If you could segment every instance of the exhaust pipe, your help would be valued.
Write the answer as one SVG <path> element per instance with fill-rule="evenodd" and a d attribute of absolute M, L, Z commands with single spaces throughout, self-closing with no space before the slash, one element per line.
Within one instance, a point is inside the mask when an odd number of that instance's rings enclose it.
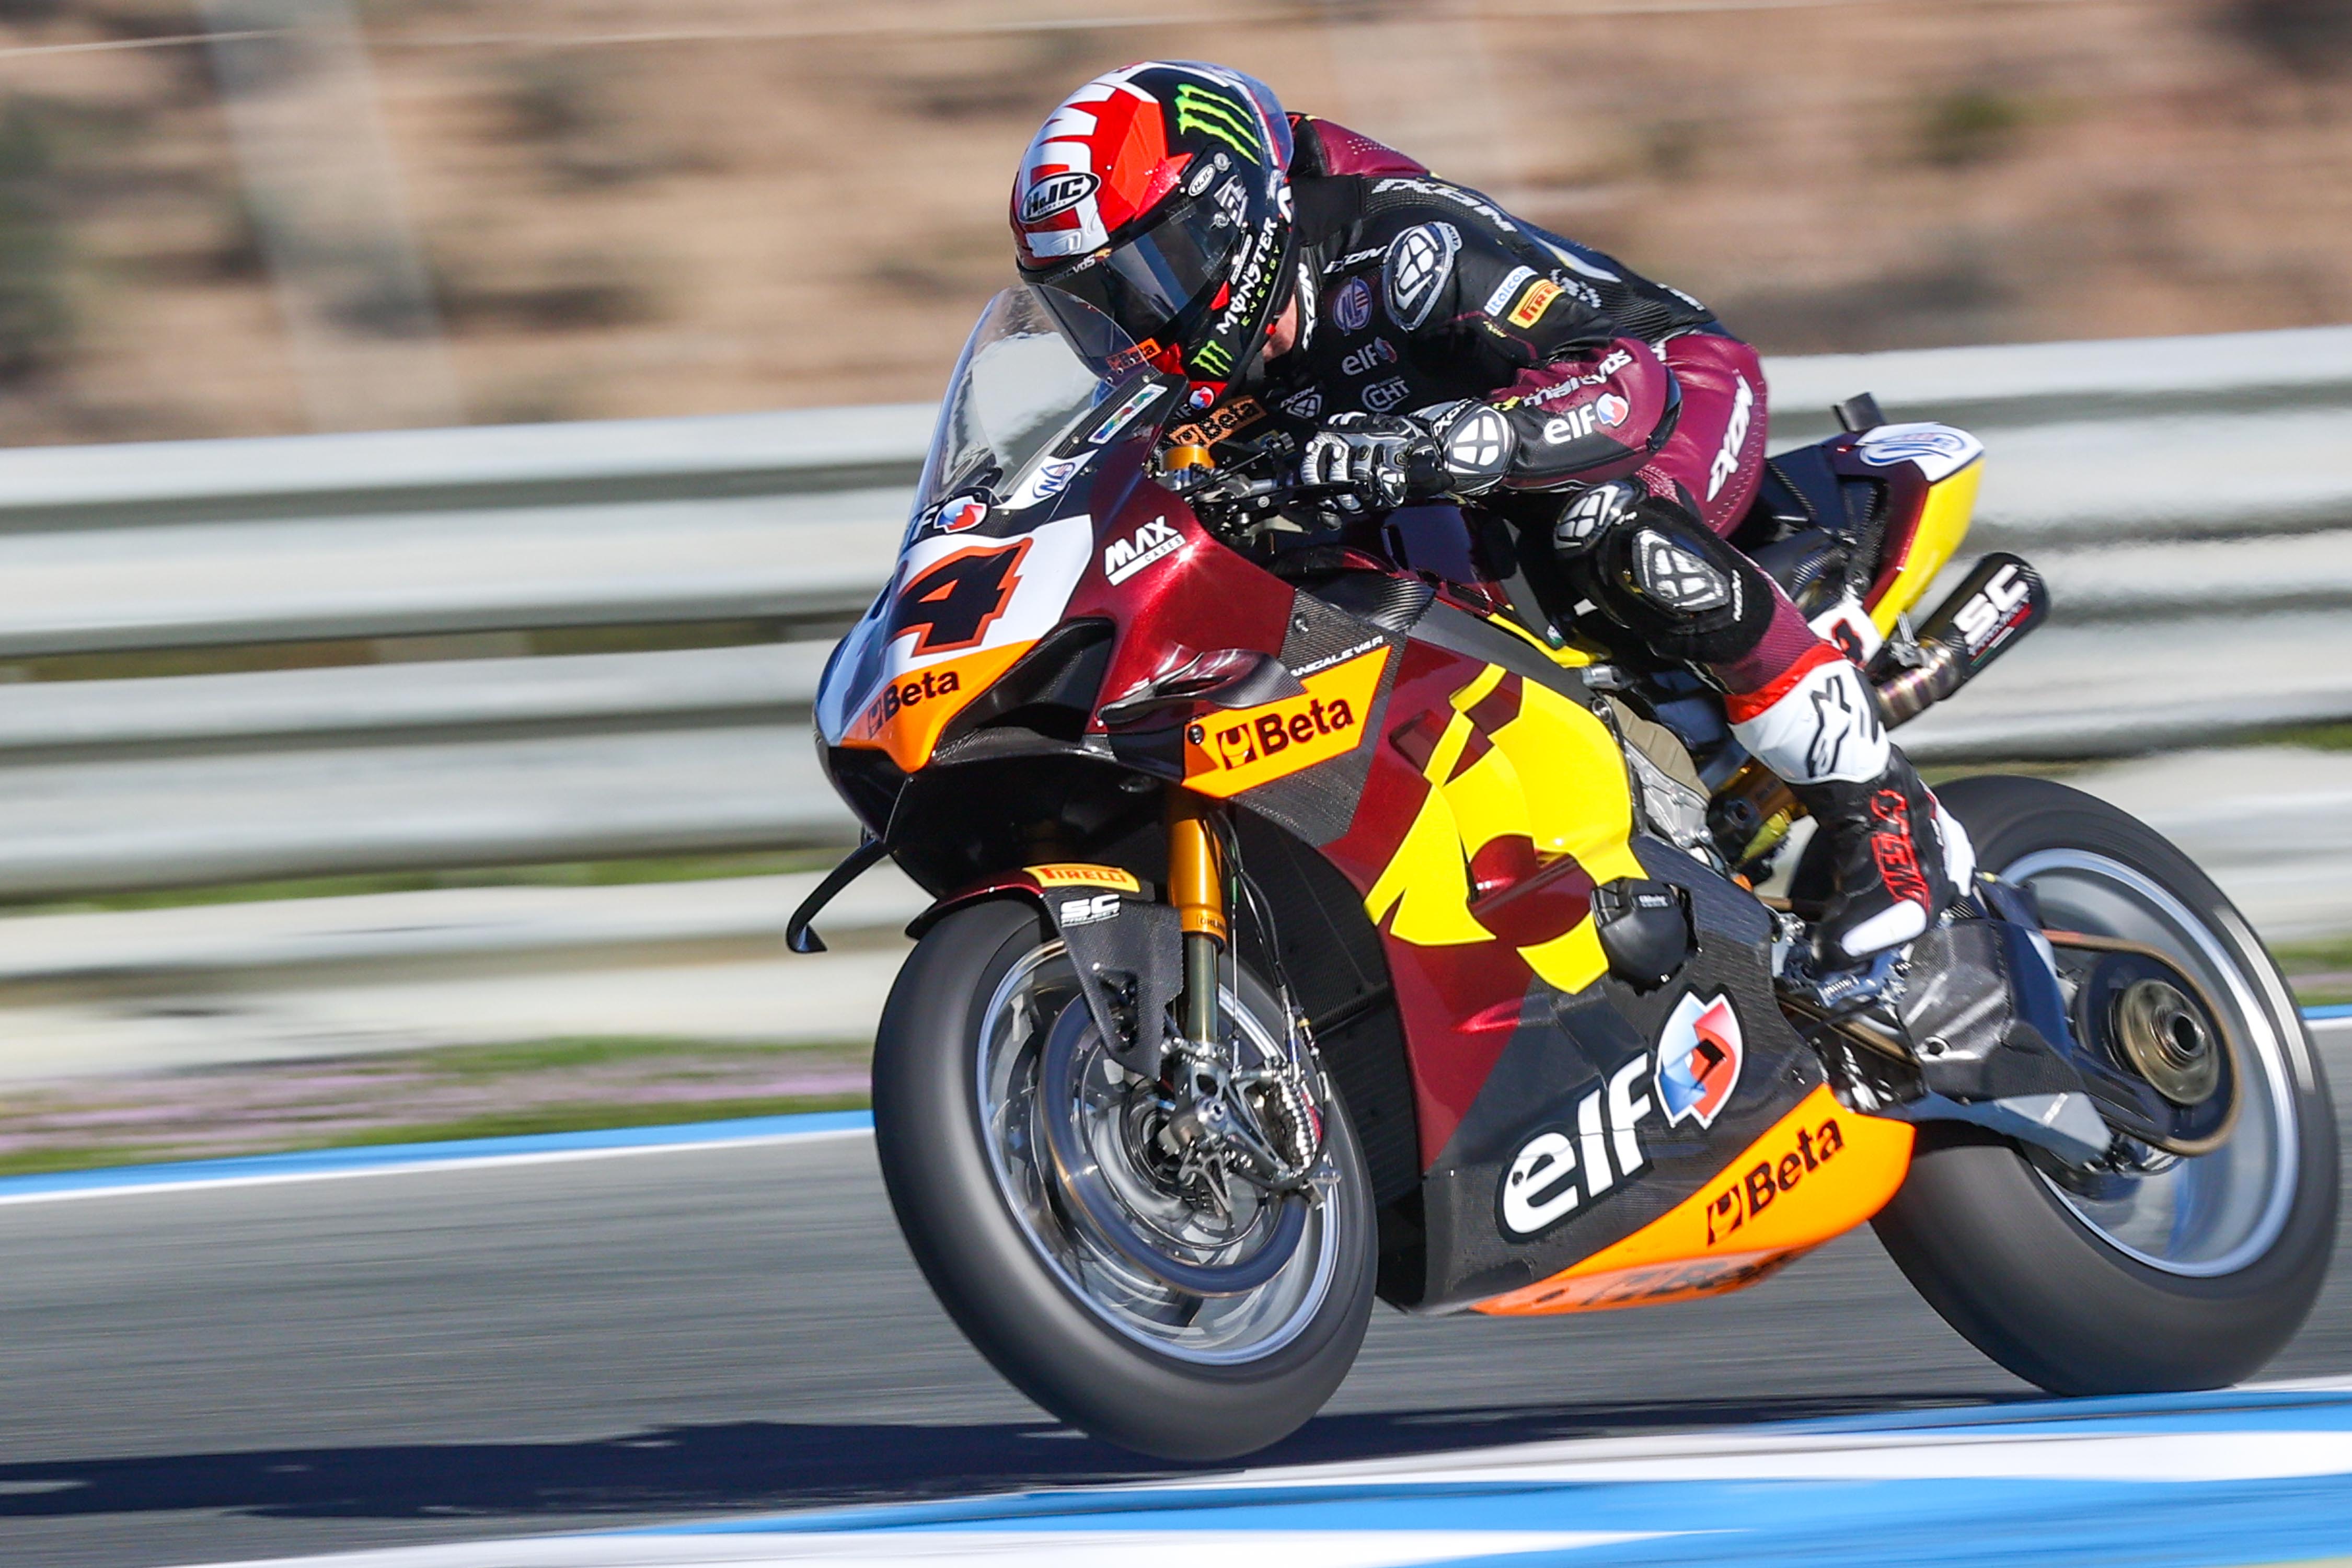
<path fill-rule="evenodd" d="M 1964 581 L 1922 622 L 1914 635 L 1923 661 L 1914 666 L 1871 673 L 1881 719 L 1889 729 L 1900 725 L 1955 693 L 2047 617 L 2051 603 L 2045 584 L 2027 562 L 2012 554 L 1988 553 Z"/>

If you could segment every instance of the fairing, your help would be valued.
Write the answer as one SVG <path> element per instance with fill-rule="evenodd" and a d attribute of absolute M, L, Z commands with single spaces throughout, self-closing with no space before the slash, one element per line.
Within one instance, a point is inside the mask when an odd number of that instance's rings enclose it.
<path fill-rule="evenodd" d="M 1280 576 L 1218 540 L 1148 468 L 1179 384 L 1061 345 L 1064 398 L 1033 398 L 1019 439 L 995 430 L 977 380 L 1014 354 L 1040 373 L 1061 330 L 1034 301 L 999 300 L 967 353 L 897 574 L 827 671 L 819 723 L 836 780 L 861 767 L 880 784 L 845 792 L 915 878 L 948 900 L 1018 891 L 1058 909 L 1029 866 L 1087 861 L 1122 868 L 1146 889 L 1160 878 L 1161 796 L 1173 788 L 1224 803 L 1243 819 L 1244 863 L 1276 906 L 1274 933 L 1317 1036 L 1379 1149 L 1388 1238 L 1382 1292 L 1416 1310 L 1571 1311 L 1735 1289 L 1868 1216 L 1899 1184 L 1911 1133 L 1837 1107 L 1816 1058 L 1779 1009 L 1771 984 L 1772 916 L 1746 888 L 1653 832 L 1633 787 L 1611 700 L 1586 683 L 1587 653 L 1550 649 L 1507 620 L 1502 586 L 1475 579 L 1478 555 L 1449 511 L 1398 521 L 1390 556 L 1436 569 L 1401 574 L 1370 554 L 1331 550 Z M 1595 889 L 1623 878 L 1677 888 L 1688 911 L 1688 955 L 1663 986 L 1613 974 L 1594 922 Z M 1972 459 L 1938 475 L 1891 446 L 1837 458 L 1896 490 L 1887 597 L 1906 560 L 1958 541 L 1927 506 L 1938 486 L 1972 480 Z"/>

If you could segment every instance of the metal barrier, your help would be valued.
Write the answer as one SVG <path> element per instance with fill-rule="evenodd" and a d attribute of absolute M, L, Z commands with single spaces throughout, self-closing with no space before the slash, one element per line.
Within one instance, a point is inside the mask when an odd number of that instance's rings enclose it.
<path fill-rule="evenodd" d="M 165 678 L 22 683 L 0 690 L 0 893 L 26 896 L 383 868 L 838 843 L 850 824 L 819 778 L 807 737 L 808 703 L 827 643 L 887 574 L 931 416 L 928 407 L 902 406 L 594 424 L 0 452 L 0 658 L 273 642 L 759 620 L 805 640 L 688 651 L 451 659 Z M 2284 724 L 2352 719 L 2352 327 L 2191 339 L 2007 346 L 1771 362 L 1776 439 L 1815 436 L 1833 399 L 1872 389 L 1894 418 L 1937 417 L 1977 430 L 1991 447 L 1975 544 L 2021 549 L 2046 571 L 2057 602 L 2054 622 L 1957 701 L 1903 732 L 1925 759 L 2115 755 Z"/>

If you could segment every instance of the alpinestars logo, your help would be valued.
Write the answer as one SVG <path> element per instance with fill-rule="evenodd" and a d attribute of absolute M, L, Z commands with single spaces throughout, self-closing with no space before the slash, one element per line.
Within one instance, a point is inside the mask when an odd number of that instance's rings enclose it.
<path fill-rule="evenodd" d="M 1384 303 L 1391 319 L 1409 331 L 1419 327 L 1428 317 L 1452 272 L 1454 257 L 1461 245 L 1459 231 L 1450 223 L 1429 223 L 1407 230 L 1391 242 L 1383 264 Z"/>
<path fill-rule="evenodd" d="M 1736 1089 L 1744 1057 L 1744 1041 L 1738 1019 L 1728 997 L 1721 993 L 1706 998 L 1686 993 L 1669 1016 L 1659 1045 L 1655 1088 L 1670 1125 L 1692 1118 L 1703 1128 L 1710 1126 Z"/>
<path fill-rule="evenodd" d="M 1818 779 L 1838 776 L 1846 742 L 1851 740 L 1870 750 L 1876 746 L 1882 732 L 1875 702 L 1862 690 L 1858 675 L 1848 666 L 1824 665 L 1825 678 L 1811 690 L 1814 731 L 1807 754 L 1808 778 Z"/>
<path fill-rule="evenodd" d="M 1104 552 L 1103 568 L 1107 583 L 1117 585 L 1180 549 L 1184 542 L 1181 532 L 1161 517 L 1141 526 L 1130 537 L 1114 542 Z"/>
<path fill-rule="evenodd" d="M 1530 1238 L 1570 1216 L 1582 1203 L 1601 1196 L 1650 1163 L 1638 1136 L 1638 1122 L 1654 1110 L 1650 1095 L 1640 1088 L 1651 1067 L 1651 1056 L 1645 1051 L 1617 1068 L 1602 1085 L 1579 1100 L 1573 1132 L 1548 1130 L 1522 1145 L 1507 1170 L 1497 1194 L 1498 1218 L 1507 1235 Z"/>
<path fill-rule="evenodd" d="M 1023 199 L 1019 216 L 1023 224 L 1033 224 L 1071 209 L 1094 194 L 1100 185 L 1099 177 L 1091 172 L 1066 171 L 1041 176 L 1030 188 Z"/>

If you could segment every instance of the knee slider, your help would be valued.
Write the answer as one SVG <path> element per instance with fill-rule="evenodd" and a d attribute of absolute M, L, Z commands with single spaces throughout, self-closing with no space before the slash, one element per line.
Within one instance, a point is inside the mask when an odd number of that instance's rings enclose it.
<path fill-rule="evenodd" d="M 1771 584 L 1760 569 L 1675 502 L 1654 497 L 1641 503 L 1625 521 L 1609 532 L 1590 563 L 1587 590 L 1602 612 L 1667 658 L 1706 664 L 1728 663 L 1754 650 L 1770 623 L 1774 603 Z"/>

